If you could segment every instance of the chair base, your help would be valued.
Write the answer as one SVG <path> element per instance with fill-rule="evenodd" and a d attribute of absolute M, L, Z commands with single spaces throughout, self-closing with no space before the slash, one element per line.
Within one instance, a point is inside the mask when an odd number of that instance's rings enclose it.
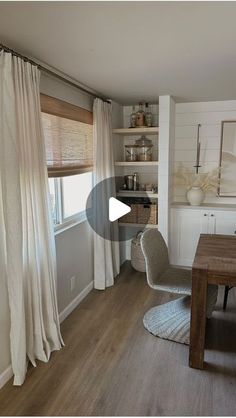
<path fill-rule="evenodd" d="M 184 296 L 163 304 L 152 308 L 144 314 L 143 323 L 145 328 L 152 334 L 157 337 L 188 345 L 190 336 L 190 326 L 191 304 L 191 296 Z M 207 319 L 211 318 L 217 300 L 218 286 L 212 285 L 208 285 L 207 304 L 207 311 L 206 315 Z"/>
<path fill-rule="evenodd" d="M 185 296 L 152 308 L 144 314 L 143 323 L 145 328 L 152 334 L 157 337 L 184 344 L 189 344 L 190 326 L 190 310 L 191 300 L 190 296 Z"/>

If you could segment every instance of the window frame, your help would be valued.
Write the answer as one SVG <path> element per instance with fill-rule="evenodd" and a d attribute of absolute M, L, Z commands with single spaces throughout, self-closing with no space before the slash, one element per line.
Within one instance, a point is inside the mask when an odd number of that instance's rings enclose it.
<path fill-rule="evenodd" d="M 54 230 L 55 234 L 56 234 L 72 227 L 83 222 L 87 221 L 87 217 L 86 210 L 84 210 L 80 212 L 75 213 L 74 215 L 68 216 L 65 217 L 64 212 L 63 185 L 63 177 L 54 177 L 53 179 L 54 183 L 55 199 L 55 205 L 56 223 L 54 223 Z M 92 188 L 93 186 L 93 171 L 90 171 L 92 178 Z M 79 175 L 81 174 L 76 174 Z"/>
<path fill-rule="evenodd" d="M 52 179 L 54 180 L 55 199 L 56 224 L 55 222 L 54 224 L 54 230 L 55 234 L 57 234 L 78 224 L 87 221 L 86 210 L 81 211 L 74 214 L 70 216 L 66 217 L 65 216 L 63 193 L 63 177 L 56 177 Z M 91 170 L 92 182 L 92 188 L 93 186 L 93 173 Z"/>

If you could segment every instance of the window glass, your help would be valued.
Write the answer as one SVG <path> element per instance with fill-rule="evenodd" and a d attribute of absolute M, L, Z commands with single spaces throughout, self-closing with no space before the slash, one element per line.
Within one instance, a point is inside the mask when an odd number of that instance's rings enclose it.
<path fill-rule="evenodd" d="M 57 178 L 49 178 L 49 188 L 51 208 L 52 216 L 54 224 L 58 226 L 62 225 L 71 221 L 73 223 L 76 221 L 81 221 L 86 219 L 86 207 L 87 199 L 92 188 L 93 182 L 93 173 L 91 172 L 81 174 L 72 176 Z"/>
<path fill-rule="evenodd" d="M 63 177 L 62 180 L 63 212 L 63 218 L 65 219 L 74 215 L 78 213 L 86 211 L 86 204 L 88 196 L 92 188 L 92 174 L 93 173 L 89 172 L 73 176 Z"/>

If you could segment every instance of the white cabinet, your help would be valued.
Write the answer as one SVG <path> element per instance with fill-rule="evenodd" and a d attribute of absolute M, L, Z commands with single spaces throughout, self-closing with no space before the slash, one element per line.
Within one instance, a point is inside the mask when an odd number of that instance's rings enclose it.
<path fill-rule="evenodd" d="M 215 234 L 216 220 L 216 216 L 214 211 L 209 211 L 203 210 L 205 211 L 199 211 L 201 214 L 200 218 L 201 226 L 201 233 L 214 234 Z"/>
<path fill-rule="evenodd" d="M 214 232 L 212 232 L 218 234 L 235 235 L 236 233 L 236 210 L 235 212 L 227 211 L 215 211 L 214 217 L 215 221 L 214 226 Z"/>
<path fill-rule="evenodd" d="M 232 235 L 236 234 L 236 211 L 226 210 L 210 210 L 187 208 L 172 208 L 171 211 L 170 256 L 171 263 L 175 265 L 186 266 L 191 266 L 193 262 L 199 237 L 201 233 L 216 234 L 221 234 Z"/>
<path fill-rule="evenodd" d="M 207 221 L 207 219 L 203 217 L 203 213 L 199 210 L 171 209 L 171 222 L 170 249 L 170 254 L 171 264 L 185 266 L 189 266 L 192 264 L 198 241 L 200 233 L 203 232 L 204 225 Z"/>
<path fill-rule="evenodd" d="M 222 210 L 212 210 L 208 211 L 204 211 L 204 216 L 206 220 L 204 225 L 205 225 L 202 230 L 203 233 L 215 234 L 219 234 L 232 235 L 236 234 L 236 211 Z"/>

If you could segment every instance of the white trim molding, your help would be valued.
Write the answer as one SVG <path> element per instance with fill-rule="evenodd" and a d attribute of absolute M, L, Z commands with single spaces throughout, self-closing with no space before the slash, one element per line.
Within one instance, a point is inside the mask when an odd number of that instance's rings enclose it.
<path fill-rule="evenodd" d="M 11 379 L 13 375 L 12 367 L 10 364 L 7 369 L 0 374 L 0 389 Z"/>
<path fill-rule="evenodd" d="M 93 289 L 94 285 L 93 281 L 91 281 L 76 297 L 59 315 L 60 323 L 64 321 L 67 316 L 78 306 L 81 302 L 90 292 Z M 12 367 L 10 364 L 0 375 L 0 389 L 11 379 L 13 375 Z"/>
<path fill-rule="evenodd" d="M 61 324 L 66 318 L 82 301 L 90 292 L 94 287 L 94 283 L 92 280 L 72 301 L 59 315 L 59 319 Z"/>

